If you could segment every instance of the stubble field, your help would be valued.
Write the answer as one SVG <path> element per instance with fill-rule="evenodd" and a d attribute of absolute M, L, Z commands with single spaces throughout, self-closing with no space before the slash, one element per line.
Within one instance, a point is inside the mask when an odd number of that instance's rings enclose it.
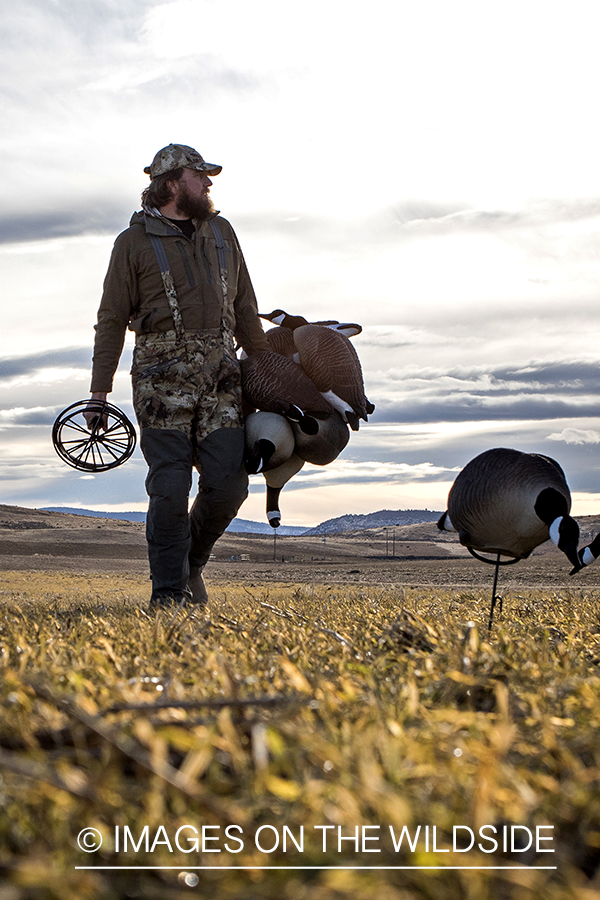
<path fill-rule="evenodd" d="M 597 900 L 600 896 L 600 593 L 594 567 L 573 579 L 555 547 L 501 573 L 503 610 L 490 634 L 486 631 L 492 569 L 421 532 L 409 534 L 391 533 L 350 539 L 313 539 L 312 560 L 294 539 L 271 540 L 225 537 L 207 574 L 211 601 L 207 612 L 147 614 L 147 575 L 141 528 L 92 520 L 57 524 L 50 516 L 4 507 L 0 535 L 4 560 L 0 583 L 0 899 L 201 897 L 298 899 L 533 898 Z M 91 842 L 102 838 L 102 847 L 91 853 Z"/>

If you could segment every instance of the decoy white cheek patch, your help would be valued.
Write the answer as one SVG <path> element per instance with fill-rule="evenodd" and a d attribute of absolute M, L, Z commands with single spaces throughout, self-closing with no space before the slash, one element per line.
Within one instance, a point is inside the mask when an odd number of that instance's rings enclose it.
<path fill-rule="evenodd" d="M 582 554 L 582 561 L 585 566 L 589 565 L 594 562 L 596 558 L 593 554 L 589 547 L 585 547 Z"/>
<path fill-rule="evenodd" d="M 563 519 L 562 515 L 553 521 L 549 528 L 549 535 L 554 544 L 558 546 L 560 538 L 560 533 L 559 528 Z"/>

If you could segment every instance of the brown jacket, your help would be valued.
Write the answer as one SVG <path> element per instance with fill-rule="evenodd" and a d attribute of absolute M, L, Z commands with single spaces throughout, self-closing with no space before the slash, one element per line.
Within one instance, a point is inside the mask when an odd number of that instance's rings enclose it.
<path fill-rule="evenodd" d="M 161 237 L 175 285 L 185 331 L 220 330 L 222 319 L 248 355 L 269 348 L 258 314 L 255 295 L 239 244 L 230 222 L 218 216 L 218 223 L 226 246 L 228 293 L 228 308 L 223 317 L 223 299 L 215 239 L 209 222 L 197 223 L 195 238 L 191 241 L 167 219 L 146 213 L 134 213 L 129 228 L 117 237 L 109 264 L 98 314 L 93 361 L 91 392 L 110 392 L 128 328 L 137 334 L 161 332 L 173 329 L 174 325 L 155 253 L 147 234 L 151 232 Z"/>

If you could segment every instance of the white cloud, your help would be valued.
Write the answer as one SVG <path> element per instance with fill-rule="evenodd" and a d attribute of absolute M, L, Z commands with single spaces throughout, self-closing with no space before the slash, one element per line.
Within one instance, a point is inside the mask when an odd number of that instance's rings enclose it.
<path fill-rule="evenodd" d="M 575 428 L 565 428 L 560 432 L 556 432 L 548 435 L 547 440 L 563 442 L 569 444 L 595 444 L 600 443 L 600 432 L 593 430 L 583 430 Z"/>

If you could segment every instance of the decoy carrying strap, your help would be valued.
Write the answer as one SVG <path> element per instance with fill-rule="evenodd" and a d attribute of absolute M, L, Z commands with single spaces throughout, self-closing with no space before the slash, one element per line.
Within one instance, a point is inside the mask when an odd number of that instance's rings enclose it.
<path fill-rule="evenodd" d="M 175 332 L 177 340 L 183 340 L 185 333 L 173 277 L 169 265 L 166 253 L 161 239 L 157 234 L 147 233 L 157 259 L 165 291 L 173 319 Z M 225 320 L 228 292 L 226 250 L 221 231 L 215 220 L 211 219 L 209 223 L 215 238 L 221 287 L 223 298 L 223 312 L 221 324 L 222 330 L 229 330 L 226 325 Z"/>

